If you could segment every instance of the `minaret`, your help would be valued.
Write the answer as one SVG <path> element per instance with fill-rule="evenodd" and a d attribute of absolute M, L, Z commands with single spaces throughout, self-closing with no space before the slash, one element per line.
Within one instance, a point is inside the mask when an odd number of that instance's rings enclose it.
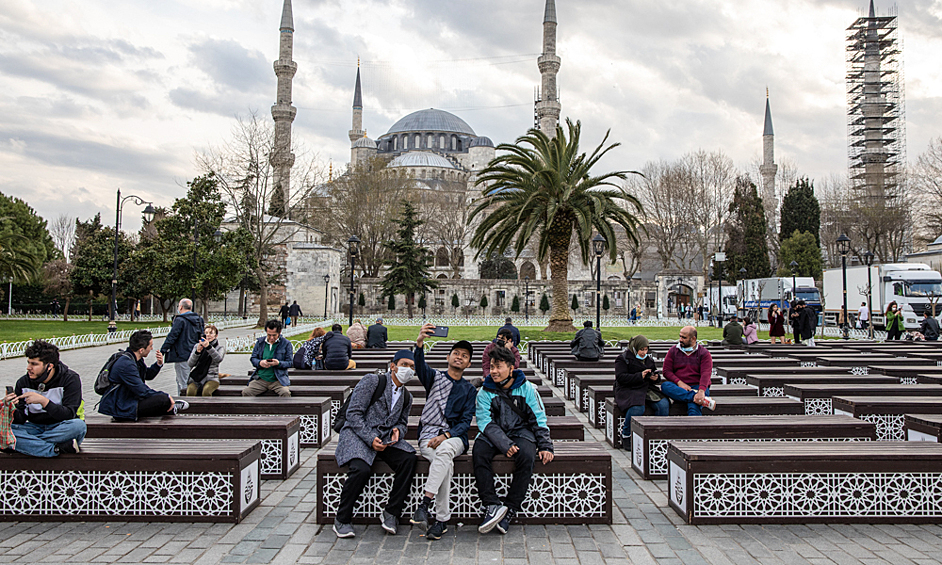
<path fill-rule="evenodd" d="M 557 76 L 560 66 L 560 60 L 556 53 L 556 34 L 557 22 L 555 0 L 546 0 L 543 28 L 543 53 L 538 59 L 538 67 L 542 76 L 540 95 L 536 103 L 536 112 L 540 130 L 550 137 L 554 137 L 559 120 L 561 106 L 558 99 Z"/>
<path fill-rule="evenodd" d="M 270 161 L 273 168 L 273 189 L 280 189 L 285 211 L 287 210 L 290 196 L 290 172 L 296 158 L 291 149 L 291 129 L 297 110 L 292 104 L 292 80 L 297 70 L 297 65 L 292 59 L 294 26 L 291 0 L 284 0 L 280 31 L 279 59 L 274 62 L 273 66 L 277 81 L 277 94 L 276 103 L 272 106 L 271 111 L 274 122 L 274 144 Z"/>
<path fill-rule="evenodd" d="M 353 102 L 352 129 L 348 132 L 351 143 L 354 143 L 367 135 L 366 131 L 362 128 L 362 97 L 361 90 L 360 65 L 358 58 L 358 63 L 354 97 Z"/>

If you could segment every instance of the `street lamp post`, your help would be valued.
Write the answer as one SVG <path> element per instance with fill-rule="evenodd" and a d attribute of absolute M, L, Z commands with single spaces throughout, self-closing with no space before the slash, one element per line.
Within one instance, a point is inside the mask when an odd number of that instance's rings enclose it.
<path fill-rule="evenodd" d="M 723 267 L 722 263 L 724 263 L 727 255 L 723 252 L 716 252 L 714 255 L 714 262 L 718 263 L 720 274 L 718 284 L 718 297 L 719 309 L 717 319 L 717 327 L 722 327 L 724 309 L 724 305 L 722 293 L 723 279 Z"/>
<path fill-rule="evenodd" d="M 325 295 L 324 318 L 326 322 L 328 315 L 329 293 L 329 289 L 330 275 L 326 273 L 323 278 L 325 283 Z"/>
<path fill-rule="evenodd" d="M 868 250 L 863 257 L 868 270 L 867 304 L 868 312 L 868 336 L 870 340 L 874 339 L 872 304 L 872 290 L 871 269 L 874 259 L 874 254 Z"/>
<path fill-rule="evenodd" d="M 842 313 L 843 317 L 842 322 L 842 329 L 843 339 L 849 339 L 849 327 L 847 323 L 847 289 L 846 266 L 846 258 L 850 248 L 850 240 L 845 234 L 841 234 L 837 239 L 838 249 L 841 255 L 842 261 L 842 284 L 843 300 Z"/>
<path fill-rule="evenodd" d="M 529 303 L 529 290 L 528 286 L 529 282 L 529 276 L 525 276 L 525 316 L 526 324 L 529 325 L 529 313 L 528 309 Z"/>
<path fill-rule="evenodd" d="M 348 245 L 348 249 L 350 256 L 351 263 L 350 278 L 350 288 L 349 317 L 349 325 L 353 324 L 355 292 L 354 282 L 355 262 L 356 258 L 359 253 L 360 244 L 361 242 L 357 236 L 353 235 L 347 240 Z"/>
<path fill-rule="evenodd" d="M 710 305 L 708 313 L 708 317 L 709 325 L 713 326 L 714 321 L 713 320 L 714 317 L 713 312 L 715 304 L 712 294 L 713 285 L 714 267 L 714 263 L 711 261 L 709 268 L 708 278 L 709 282 L 709 303 Z"/>
<path fill-rule="evenodd" d="M 134 200 L 135 204 L 140 205 L 147 204 L 142 213 L 143 219 L 147 222 L 152 221 L 157 211 L 152 207 L 152 202 L 146 201 L 139 197 L 134 195 L 129 195 L 122 198 L 120 188 L 117 192 L 116 219 L 114 244 L 113 267 L 113 277 L 111 283 L 111 296 L 109 324 L 109 331 L 116 331 L 115 317 L 116 313 L 116 293 L 117 277 L 118 255 L 118 242 L 120 227 L 121 214 L 124 203 L 129 200 Z"/>
<path fill-rule="evenodd" d="M 746 313 L 746 290 L 747 288 L 745 280 L 746 275 L 747 271 L 743 266 L 739 271 L 739 278 L 741 283 L 742 293 L 742 312 L 738 313 L 742 316 Z"/>
<path fill-rule="evenodd" d="M 593 246 L 597 259 L 597 278 L 596 301 L 596 329 L 600 332 L 601 294 L 601 258 L 606 248 L 606 239 L 597 233 L 592 241 Z"/>

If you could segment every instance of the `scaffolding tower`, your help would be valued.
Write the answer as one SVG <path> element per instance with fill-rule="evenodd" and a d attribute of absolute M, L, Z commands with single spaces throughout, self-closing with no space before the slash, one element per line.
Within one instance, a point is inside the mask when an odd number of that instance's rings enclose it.
<path fill-rule="evenodd" d="M 846 44 L 846 72 L 849 178 L 858 198 L 865 198 L 872 203 L 894 199 L 900 195 L 900 185 L 906 161 L 904 88 L 901 44 L 899 39 L 897 14 L 877 17 L 871 0 L 868 17 L 860 17 L 847 29 Z"/>

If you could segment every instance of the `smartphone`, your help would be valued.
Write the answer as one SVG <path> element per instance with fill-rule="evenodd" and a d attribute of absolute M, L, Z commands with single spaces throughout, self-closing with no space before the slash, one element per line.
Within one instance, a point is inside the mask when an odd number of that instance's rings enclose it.
<path fill-rule="evenodd" d="M 6 393 L 7 395 L 15 393 L 14 392 L 14 387 L 10 386 L 6 386 Z"/>
<path fill-rule="evenodd" d="M 431 337 L 447 337 L 449 328 L 448 326 L 442 326 L 436 325 L 433 333 Z"/>

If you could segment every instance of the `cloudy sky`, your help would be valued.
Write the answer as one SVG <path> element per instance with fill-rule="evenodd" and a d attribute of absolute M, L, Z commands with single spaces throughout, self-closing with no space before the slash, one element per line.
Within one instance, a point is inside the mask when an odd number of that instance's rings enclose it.
<path fill-rule="evenodd" d="M 271 63 L 276 57 L 282 0 L 81 0 L 3 0 L 0 27 L 0 192 L 25 198 L 48 220 L 62 214 L 86 218 L 99 211 L 112 222 L 116 187 L 167 206 L 184 193 L 185 182 L 198 174 L 193 154 L 228 138 L 236 117 L 256 112 L 267 119 L 276 93 Z M 607 168 L 640 168 L 647 160 L 672 159 L 696 149 L 723 150 L 744 170 L 760 155 L 765 89 L 770 88 L 778 158 L 792 161 L 801 173 L 819 179 L 846 171 L 844 31 L 866 7 L 863 0 L 660 0 L 557 0 L 562 114 L 583 121 L 585 141 L 599 141 L 607 128 L 622 145 L 604 164 Z M 499 142 L 511 141 L 533 124 L 533 87 L 540 82 L 535 60 L 540 51 L 544 0 L 294 0 L 296 77 L 294 81 L 295 137 L 308 156 L 342 169 L 349 159 L 350 106 L 358 56 L 362 61 L 365 127 L 373 138 L 383 134 L 400 116 L 429 106 L 446 109 L 464 118 L 477 133 Z M 909 161 L 913 161 L 942 130 L 942 0 L 914 0 L 899 7 L 904 53 Z M 136 229 L 139 213 L 128 207 L 124 227 Z M 876 2 L 878 15 L 897 9 L 885 1 Z"/>

